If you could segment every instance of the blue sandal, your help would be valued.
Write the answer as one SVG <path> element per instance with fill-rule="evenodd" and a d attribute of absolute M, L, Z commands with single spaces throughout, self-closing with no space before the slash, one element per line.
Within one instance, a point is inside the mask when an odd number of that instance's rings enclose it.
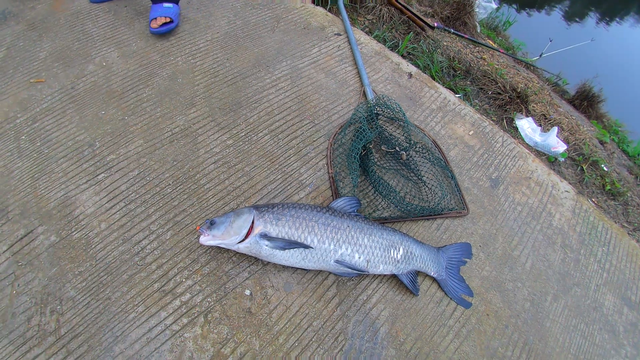
<path fill-rule="evenodd" d="M 180 9 L 179 5 L 171 3 L 163 3 L 159 4 L 155 4 L 151 5 L 151 9 L 149 17 L 149 29 L 152 34 L 164 34 L 170 32 L 178 26 L 179 22 Z M 155 29 L 151 28 L 150 24 L 152 20 L 159 17 L 168 17 L 172 19 L 172 21 L 167 23 L 162 24 L 161 26 Z"/>

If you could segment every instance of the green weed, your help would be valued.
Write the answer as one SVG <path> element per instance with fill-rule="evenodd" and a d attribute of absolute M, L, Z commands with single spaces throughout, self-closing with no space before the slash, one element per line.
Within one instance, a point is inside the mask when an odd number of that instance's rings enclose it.
<path fill-rule="evenodd" d="M 400 46 L 396 51 L 397 55 L 403 56 L 408 49 L 412 49 L 416 46 L 414 45 L 408 45 L 413 35 L 413 32 L 410 32 L 404 39 L 401 45 Z"/>
<path fill-rule="evenodd" d="M 452 61 L 441 55 L 437 45 L 432 44 L 422 41 L 417 45 L 410 47 L 407 52 L 407 56 L 411 63 L 420 70 L 428 75 L 435 81 L 451 91 L 467 100 L 466 95 L 472 91 L 468 86 L 464 85 L 463 68 L 456 60 Z"/>
<path fill-rule="evenodd" d="M 398 55 L 403 56 L 412 50 L 417 46 L 410 43 L 414 35 L 413 32 L 409 33 L 403 40 L 400 44 L 393 36 L 387 27 L 377 30 L 372 33 L 371 37 L 382 44 L 387 48 L 392 51 L 396 52 Z"/>
<path fill-rule="evenodd" d="M 602 89 L 596 90 L 591 81 L 587 80 L 580 83 L 572 96 L 568 99 L 571 105 L 589 119 L 596 129 L 595 137 L 602 143 L 614 142 L 636 165 L 640 165 L 640 140 L 634 143 L 628 136 L 628 132 L 622 123 L 617 119 L 613 119 L 602 109 L 605 102 Z"/>
<path fill-rule="evenodd" d="M 584 174 L 584 183 L 595 181 L 601 186 L 604 191 L 615 198 L 620 199 L 628 194 L 628 189 L 624 188 L 609 170 L 605 161 L 601 158 L 592 154 L 591 153 L 588 144 L 583 149 L 583 155 L 575 157 L 575 159 L 579 166 L 579 168 Z"/>
<path fill-rule="evenodd" d="M 572 94 L 567 88 L 570 84 L 566 78 L 562 77 L 561 73 L 557 73 L 559 74 L 546 77 L 544 79 L 554 92 L 563 98 L 566 99 L 570 98 Z"/>
<path fill-rule="evenodd" d="M 618 145 L 618 146 L 636 165 L 640 165 L 640 140 L 636 141 L 635 144 L 632 140 L 628 138 L 628 131 L 624 128 L 624 124 L 621 123 L 617 118 L 606 123 L 611 140 Z"/>
<path fill-rule="evenodd" d="M 614 142 L 619 147 L 621 151 L 627 155 L 635 164 L 640 166 L 640 140 L 634 143 L 628 136 L 628 130 L 625 129 L 623 124 L 617 119 L 608 119 L 599 123 L 592 120 L 592 124 L 596 127 L 596 138 L 604 143 Z"/>
<path fill-rule="evenodd" d="M 485 29 L 481 27 L 481 33 L 489 39 L 498 47 L 502 49 L 511 54 L 516 55 L 520 53 L 524 48 L 524 43 L 516 40 L 512 41 L 502 37 L 506 35 L 499 35 L 492 31 Z"/>
<path fill-rule="evenodd" d="M 526 46 L 526 45 L 524 42 L 517 39 L 512 39 L 511 42 L 512 42 L 515 53 L 519 53 L 523 51 Z"/>
<path fill-rule="evenodd" d="M 500 35 L 507 33 L 510 28 L 517 22 L 517 14 L 511 12 L 511 8 L 506 6 L 501 5 L 486 17 L 480 21 L 480 26 L 495 33 Z M 501 11 L 506 7 L 507 11 Z"/>
<path fill-rule="evenodd" d="M 595 135 L 597 139 L 603 143 L 609 143 L 611 138 L 609 132 L 606 130 L 595 121 L 591 121 L 592 124 L 596 127 L 596 131 Z"/>
<path fill-rule="evenodd" d="M 559 157 L 557 159 L 555 156 L 551 156 L 551 155 L 547 157 L 547 160 L 550 162 L 554 162 L 558 159 L 562 159 L 563 160 L 567 158 L 568 157 L 568 153 L 567 152 L 563 152 L 557 156 Z"/>
<path fill-rule="evenodd" d="M 414 54 L 413 62 L 419 69 L 428 75 L 437 82 L 441 84 L 445 83 L 444 74 L 444 69 L 448 67 L 449 65 L 448 61 L 437 52 L 426 48 L 422 42 L 419 48 Z"/>
<path fill-rule="evenodd" d="M 385 27 L 386 28 L 379 29 L 374 31 L 371 35 L 371 37 L 386 47 L 391 50 L 397 42 L 393 37 L 387 28 Z"/>
<path fill-rule="evenodd" d="M 481 33 L 490 40 L 498 47 L 512 54 L 518 55 L 526 47 L 525 43 L 516 39 L 510 39 L 507 34 L 508 30 L 516 23 L 516 14 L 511 12 L 511 8 L 507 7 L 507 11 L 502 11 L 502 5 L 488 16 L 479 22 Z"/>
<path fill-rule="evenodd" d="M 451 61 L 442 55 L 437 44 L 423 41 L 417 44 L 413 43 L 414 32 L 412 32 L 405 36 L 402 43 L 395 39 L 387 27 L 374 31 L 371 36 L 390 50 L 404 57 L 415 66 L 424 73 L 428 75 L 435 81 L 460 96 L 466 101 L 471 99 L 465 95 L 469 94 L 471 90 L 468 86 L 463 85 L 462 66 L 455 61 Z"/>
<path fill-rule="evenodd" d="M 596 176 L 596 172 L 592 172 L 593 168 L 599 169 L 596 171 L 602 170 L 602 165 L 604 165 L 604 159 L 592 155 L 589 146 L 587 142 L 583 149 L 583 155 L 577 156 L 576 159 L 579 165 L 579 169 L 583 171 L 585 176 L 584 182 L 586 182 Z"/>
<path fill-rule="evenodd" d="M 610 176 L 607 176 L 602 178 L 602 185 L 605 191 L 610 193 L 613 195 L 618 196 L 623 195 L 624 191 L 618 181 L 614 178 Z"/>

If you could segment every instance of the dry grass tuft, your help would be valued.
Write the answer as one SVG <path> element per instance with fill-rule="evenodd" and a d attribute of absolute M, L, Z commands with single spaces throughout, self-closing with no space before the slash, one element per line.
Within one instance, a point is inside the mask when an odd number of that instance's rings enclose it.
<path fill-rule="evenodd" d="M 602 108 L 606 100 L 602 94 L 602 90 L 596 91 L 593 85 L 590 81 L 583 81 L 578 86 L 575 92 L 568 100 L 571 105 L 588 119 L 597 121 L 601 121 L 604 116 L 603 110 Z"/>
<path fill-rule="evenodd" d="M 478 74 L 474 77 L 474 81 L 479 89 L 490 102 L 492 106 L 499 109 L 506 114 L 520 113 L 525 114 L 530 114 L 529 108 L 531 104 L 531 100 L 529 87 L 522 84 L 518 84 L 511 81 L 503 74 L 504 70 L 500 69 L 486 68 L 478 68 Z"/>
<path fill-rule="evenodd" d="M 478 36 L 477 26 L 476 23 L 477 19 L 475 11 L 475 0 L 431 0 L 426 4 L 431 10 L 431 15 L 445 26 L 474 37 Z"/>

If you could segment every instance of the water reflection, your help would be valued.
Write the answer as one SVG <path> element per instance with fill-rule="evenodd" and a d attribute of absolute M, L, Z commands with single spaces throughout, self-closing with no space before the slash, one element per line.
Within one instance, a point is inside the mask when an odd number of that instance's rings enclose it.
<path fill-rule="evenodd" d="M 537 12 L 551 13 L 555 10 L 559 10 L 564 20 L 569 24 L 578 23 L 582 22 L 590 17 L 594 18 L 598 24 L 610 25 L 616 23 L 621 23 L 628 20 L 638 22 L 640 18 L 640 1 L 636 0 L 616 0 L 612 1 L 600 0 L 502 0 L 501 3 L 515 8 L 519 11 L 530 13 Z"/>
<path fill-rule="evenodd" d="M 606 98 L 605 109 L 613 118 L 617 118 L 631 131 L 630 138 L 640 140 L 640 116 L 637 104 L 638 100 L 638 84 L 640 84 L 640 67 L 636 66 L 640 53 L 640 27 L 637 19 L 640 5 L 632 4 L 627 0 L 620 1 L 626 8 L 613 2 L 577 0 L 568 1 L 546 0 L 504 0 L 501 4 L 514 3 L 521 12 L 517 16 L 515 25 L 509 29 L 510 36 L 523 42 L 530 57 L 538 56 L 552 37 L 553 41 L 546 53 L 595 38 L 594 42 L 540 59 L 535 64 L 555 73 L 561 73 L 570 83 L 569 89 L 573 91 L 578 83 L 583 80 L 591 79 L 596 88 L 602 88 Z M 567 12 L 570 3 L 585 5 L 581 11 Z M 589 11 L 583 9 L 601 9 L 605 4 L 616 10 L 609 10 L 605 12 Z M 581 23 L 575 23 L 581 17 L 570 14 L 586 14 Z M 546 8 L 541 4 L 547 4 L 552 8 Z M 593 3 L 602 4 L 597 6 L 589 4 Z"/>

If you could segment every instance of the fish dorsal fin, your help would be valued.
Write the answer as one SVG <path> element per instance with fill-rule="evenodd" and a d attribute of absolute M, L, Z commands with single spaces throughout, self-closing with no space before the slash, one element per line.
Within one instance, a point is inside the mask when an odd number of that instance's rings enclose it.
<path fill-rule="evenodd" d="M 329 207 L 335 210 L 345 213 L 355 215 L 362 215 L 357 212 L 361 206 L 361 202 L 357 197 L 353 197 L 349 196 L 350 197 L 341 197 L 331 202 Z"/>
<path fill-rule="evenodd" d="M 309 245 L 293 240 L 275 237 L 269 235 L 264 233 L 261 233 L 258 238 L 260 243 L 269 248 L 282 251 L 294 249 L 313 249 L 313 247 Z"/>

